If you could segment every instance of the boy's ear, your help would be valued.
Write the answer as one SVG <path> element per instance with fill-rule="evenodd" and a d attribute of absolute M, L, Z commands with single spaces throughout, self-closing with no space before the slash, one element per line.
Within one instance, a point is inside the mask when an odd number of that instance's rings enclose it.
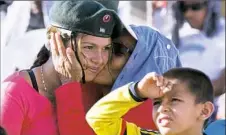
<path fill-rule="evenodd" d="M 202 108 L 200 117 L 202 120 L 206 120 L 207 119 L 211 116 L 214 111 L 214 107 L 213 103 L 208 101 L 209 102 L 206 102 L 204 103 Z"/>

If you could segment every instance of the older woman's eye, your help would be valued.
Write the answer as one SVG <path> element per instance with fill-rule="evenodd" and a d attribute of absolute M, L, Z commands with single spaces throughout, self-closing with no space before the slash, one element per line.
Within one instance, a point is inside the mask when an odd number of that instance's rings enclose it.
<path fill-rule="evenodd" d="M 117 54 L 115 55 L 120 54 L 125 54 L 129 52 L 129 49 L 121 43 L 113 43 L 113 48 L 114 54 Z"/>

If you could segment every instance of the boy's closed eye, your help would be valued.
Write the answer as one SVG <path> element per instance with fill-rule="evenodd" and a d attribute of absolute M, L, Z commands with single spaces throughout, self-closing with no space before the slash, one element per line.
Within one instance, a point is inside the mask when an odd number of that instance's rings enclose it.
<path fill-rule="evenodd" d="M 153 102 L 153 106 L 157 106 L 161 105 L 162 101 L 161 99 L 155 99 Z M 175 103 L 179 102 L 183 102 L 183 100 L 179 98 L 174 98 L 176 97 L 173 98 L 169 101 Z"/>
<path fill-rule="evenodd" d="M 155 99 L 153 102 L 153 106 L 157 106 L 161 105 L 162 101 L 161 99 Z"/>
<path fill-rule="evenodd" d="M 182 100 L 178 98 L 172 98 L 172 102 L 182 102 Z"/>

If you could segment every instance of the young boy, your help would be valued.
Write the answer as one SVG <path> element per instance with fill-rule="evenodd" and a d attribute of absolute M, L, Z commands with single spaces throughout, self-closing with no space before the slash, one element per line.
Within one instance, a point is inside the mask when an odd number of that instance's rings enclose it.
<path fill-rule="evenodd" d="M 112 92 L 97 102 L 89 111 L 86 116 L 87 121 L 97 135 L 170 135 L 204 135 L 203 130 L 204 123 L 210 116 L 214 110 L 213 101 L 213 87 L 209 78 L 203 73 L 197 70 L 186 68 L 176 68 L 168 71 L 161 76 L 154 73 L 149 73 L 139 82 L 126 85 Z M 153 114 L 152 116 L 155 123 L 159 130 L 158 132 L 143 129 L 132 123 L 126 122 L 122 119 L 123 115 L 131 109 L 139 105 L 147 99 L 148 98 L 153 99 Z M 142 119 L 142 113 L 139 117 Z"/>

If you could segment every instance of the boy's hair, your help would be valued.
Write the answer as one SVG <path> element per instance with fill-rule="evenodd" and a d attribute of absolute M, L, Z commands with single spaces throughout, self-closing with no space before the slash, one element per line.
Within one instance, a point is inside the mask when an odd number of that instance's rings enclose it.
<path fill-rule="evenodd" d="M 173 68 L 163 74 L 164 77 L 169 78 L 178 79 L 178 80 L 186 83 L 191 93 L 195 95 L 196 99 L 195 103 L 203 103 L 208 101 L 213 102 L 213 87 L 211 81 L 207 75 L 200 71 L 195 69 L 189 68 Z"/>

